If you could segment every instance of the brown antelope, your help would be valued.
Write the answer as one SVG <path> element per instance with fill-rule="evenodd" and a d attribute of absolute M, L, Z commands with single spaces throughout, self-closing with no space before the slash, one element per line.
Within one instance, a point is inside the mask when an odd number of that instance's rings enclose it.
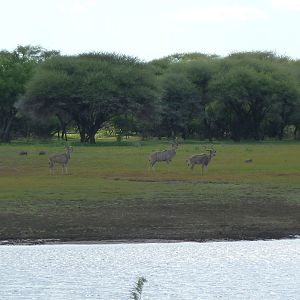
<path fill-rule="evenodd" d="M 71 157 L 71 153 L 73 152 L 73 148 L 71 146 L 67 146 L 69 147 L 66 147 L 66 153 L 58 154 L 54 154 L 49 157 L 49 162 L 50 174 L 54 174 L 54 170 L 53 169 L 55 164 L 59 164 L 62 165 L 62 174 L 67 174 L 68 172 L 67 167 L 68 161 L 69 161 Z"/>
<path fill-rule="evenodd" d="M 252 163 L 253 161 L 253 159 L 248 159 L 243 162 L 247 163 Z"/>
<path fill-rule="evenodd" d="M 149 157 L 150 166 L 153 170 L 153 166 L 156 164 L 154 163 L 165 161 L 168 165 L 172 160 L 172 159 L 176 154 L 176 150 L 178 146 L 179 145 L 175 142 L 176 143 L 172 143 L 172 148 L 169 150 L 160 151 L 152 153 Z"/>
<path fill-rule="evenodd" d="M 26 155 L 27 157 L 28 153 L 28 152 L 23 150 L 19 152 L 19 155 L 23 156 L 21 155 Z"/>
<path fill-rule="evenodd" d="M 204 167 L 207 167 L 213 157 L 216 156 L 216 150 L 214 149 L 209 149 L 209 154 L 201 153 L 203 154 L 197 154 L 193 155 L 187 159 L 187 162 L 188 166 L 191 165 L 191 170 L 193 170 L 195 165 L 197 164 L 201 165 L 202 170 L 202 174 L 203 176 Z"/>

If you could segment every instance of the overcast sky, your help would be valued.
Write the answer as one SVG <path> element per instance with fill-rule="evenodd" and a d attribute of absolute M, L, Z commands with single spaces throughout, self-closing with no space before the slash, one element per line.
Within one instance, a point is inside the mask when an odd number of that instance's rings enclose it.
<path fill-rule="evenodd" d="M 62 54 L 75 54 L 94 51 L 99 52 L 114 52 L 138 57 L 147 61 L 175 53 L 190 52 L 199 52 L 224 56 L 237 51 L 268 50 L 273 51 L 280 55 L 286 55 L 296 59 L 300 59 L 300 41 L 299 37 L 300 21 L 300 0 L 0 0 L 1 8 L 0 28 L 1 32 L 0 49 L 13 50 L 19 45 L 39 45 L 49 50 L 60 50 Z"/>

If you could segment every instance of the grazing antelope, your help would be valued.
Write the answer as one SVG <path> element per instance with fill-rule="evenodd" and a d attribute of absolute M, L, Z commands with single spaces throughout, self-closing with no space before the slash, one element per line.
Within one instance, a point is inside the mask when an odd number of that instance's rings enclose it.
<path fill-rule="evenodd" d="M 193 155 L 187 159 L 187 162 L 188 166 L 191 165 L 191 170 L 193 170 L 195 165 L 197 164 L 201 165 L 202 170 L 202 174 L 203 176 L 204 167 L 207 167 L 211 160 L 216 154 L 216 150 L 214 149 L 211 149 L 206 151 L 209 151 L 209 154 L 201 153 L 203 154 L 197 154 Z"/>
<path fill-rule="evenodd" d="M 179 145 L 175 142 L 176 143 L 172 143 L 172 148 L 169 150 L 165 150 L 152 153 L 149 157 L 150 166 L 153 170 L 153 166 L 158 162 L 162 162 L 163 161 L 167 163 L 168 165 L 172 160 L 172 159 L 176 154 L 176 150 L 178 146 Z"/>
<path fill-rule="evenodd" d="M 43 151 L 39 151 L 38 154 L 40 155 L 44 155 L 48 152 L 41 150 Z"/>
<path fill-rule="evenodd" d="M 27 157 L 28 153 L 27 151 L 21 151 L 20 150 L 19 155 L 26 155 Z"/>
<path fill-rule="evenodd" d="M 73 148 L 71 146 L 67 146 L 69 147 L 66 147 L 66 153 L 58 154 L 51 155 L 49 158 L 49 162 L 50 174 L 51 174 L 55 173 L 53 169 L 55 164 L 61 164 L 62 166 L 62 174 L 67 174 L 68 172 L 67 167 L 68 161 L 69 161 L 71 157 L 71 153 L 73 152 Z"/>
<path fill-rule="evenodd" d="M 252 163 L 253 161 L 253 159 L 248 159 L 243 162 L 247 163 Z"/>

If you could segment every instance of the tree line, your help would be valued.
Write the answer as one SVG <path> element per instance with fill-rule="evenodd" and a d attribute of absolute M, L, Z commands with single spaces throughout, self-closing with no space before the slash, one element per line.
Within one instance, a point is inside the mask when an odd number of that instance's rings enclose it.
<path fill-rule="evenodd" d="M 85 53 L 74 56 L 64 56 L 58 51 L 30 45 L 19 46 L 13 51 L 0 50 L 0 142 L 7 142 L 16 137 L 34 137 L 48 138 L 58 133 L 60 137 L 66 138 L 69 130 L 79 132 L 81 142 L 95 143 L 96 133 L 103 128 L 112 128 L 119 138 L 125 135 L 139 135 L 145 138 L 151 137 L 221 139 L 231 139 L 237 141 L 244 139 L 262 140 L 267 137 L 282 139 L 288 127 L 297 138 L 300 125 L 300 61 L 277 55 L 272 52 L 239 52 L 223 57 L 198 53 L 175 54 L 148 62 L 144 62 L 137 58 L 113 53 Z"/>

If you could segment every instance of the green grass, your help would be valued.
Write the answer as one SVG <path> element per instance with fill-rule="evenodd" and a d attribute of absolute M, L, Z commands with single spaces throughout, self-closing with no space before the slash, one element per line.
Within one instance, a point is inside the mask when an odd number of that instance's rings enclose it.
<path fill-rule="evenodd" d="M 33 238 L 57 238 L 67 240 L 132 239 L 157 238 L 198 240 L 216 238 L 250 238 L 281 237 L 300 233 L 300 144 L 295 142 L 276 142 L 236 144 L 230 143 L 216 143 L 217 156 L 213 160 L 204 176 L 201 176 L 200 168 L 196 166 L 194 173 L 189 170 L 185 162 L 190 155 L 204 151 L 204 142 L 194 142 L 181 144 L 172 163 L 168 166 L 164 163 L 158 163 L 155 172 L 149 170 L 148 157 L 152 151 L 161 150 L 169 147 L 168 142 L 142 142 L 135 139 L 119 143 L 112 141 L 102 141 L 93 146 L 85 146 L 73 141 L 74 151 L 68 166 L 69 175 L 61 175 L 61 168 L 57 166 L 54 177 L 49 175 L 48 155 L 38 155 L 39 150 L 45 150 L 50 154 L 64 151 L 62 142 L 42 143 L 28 143 L 16 142 L 9 145 L 0 145 L 0 239 Z M 21 156 L 17 153 L 23 149 L 29 152 L 28 156 Z M 250 158 L 254 161 L 248 164 L 243 161 Z"/>

